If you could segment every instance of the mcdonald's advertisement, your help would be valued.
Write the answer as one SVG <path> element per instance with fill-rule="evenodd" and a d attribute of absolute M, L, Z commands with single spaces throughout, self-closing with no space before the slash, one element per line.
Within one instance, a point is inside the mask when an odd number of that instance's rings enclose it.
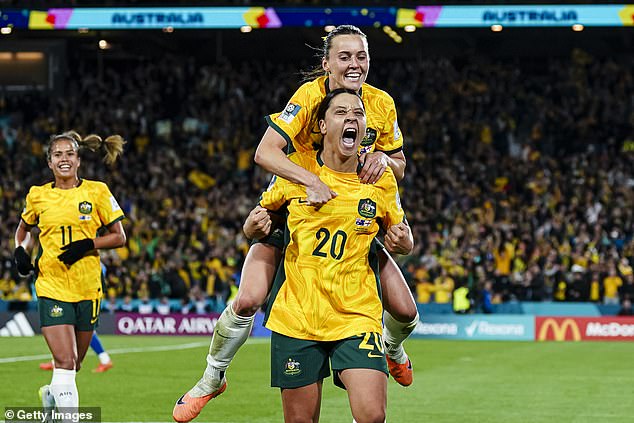
<path fill-rule="evenodd" d="M 537 316 L 535 319 L 535 340 L 542 341 L 634 341 L 634 319 L 630 318 L 606 317 L 543 317 Z"/>

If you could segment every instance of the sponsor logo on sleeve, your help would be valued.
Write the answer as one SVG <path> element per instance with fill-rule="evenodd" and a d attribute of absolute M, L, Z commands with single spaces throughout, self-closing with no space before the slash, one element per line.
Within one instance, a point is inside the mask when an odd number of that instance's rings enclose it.
<path fill-rule="evenodd" d="M 279 118 L 288 124 L 290 124 L 294 119 L 301 109 L 301 106 L 297 104 L 291 103 L 289 103 L 286 107 L 284 111 L 280 114 Z"/>
<path fill-rule="evenodd" d="M 115 196 L 111 196 L 109 200 L 110 200 L 111 207 L 113 212 L 121 210 L 121 208 L 118 203 L 114 197 Z"/>
<path fill-rule="evenodd" d="M 397 121 L 395 119 L 394 126 L 394 140 L 398 140 L 400 139 L 402 135 Z"/>

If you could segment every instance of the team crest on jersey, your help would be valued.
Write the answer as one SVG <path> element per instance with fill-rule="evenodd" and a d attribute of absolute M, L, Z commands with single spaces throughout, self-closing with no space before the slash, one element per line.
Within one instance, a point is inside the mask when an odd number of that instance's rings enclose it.
<path fill-rule="evenodd" d="M 362 217 L 369 218 L 374 218 L 376 215 L 376 203 L 370 199 L 366 198 L 359 201 L 358 208 L 358 212 Z"/>
<path fill-rule="evenodd" d="M 84 214 L 85 215 L 90 214 L 92 211 L 93 207 L 91 203 L 87 201 L 82 201 L 81 203 L 80 201 L 78 208 L 80 213 Z"/>
<path fill-rule="evenodd" d="M 284 373 L 289 376 L 299 375 L 301 372 L 301 366 L 299 362 L 294 360 L 291 358 L 289 358 L 285 365 Z"/>
<path fill-rule="evenodd" d="M 361 142 L 361 146 L 365 147 L 373 145 L 375 143 L 377 136 L 377 131 L 374 129 L 368 127 L 366 130 L 365 136 Z"/>
<path fill-rule="evenodd" d="M 64 313 L 62 308 L 56 304 L 50 309 L 49 313 L 50 317 L 56 318 L 58 317 L 62 317 Z"/>
<path fill-rule="evenodd" d="M 293 121 L 296 116 L 301 109 L 301 106 L 297 104 L 291 103 L 289 103 L 281 114 L 279 118 L 288 124 L 289 124 Z"/>

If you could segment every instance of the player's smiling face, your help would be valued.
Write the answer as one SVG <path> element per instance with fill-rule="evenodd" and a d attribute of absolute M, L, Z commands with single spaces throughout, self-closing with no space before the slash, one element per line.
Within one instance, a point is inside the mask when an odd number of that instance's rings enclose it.
<path fill-rule="evenodd" d="M 353 156 L 356 157 L 361 141 L 365 133 L 366 127 L 366 119 L 364 107 L 360 98 L 356 95 L 348 93 L 342 93 L 335 96 L 332 100 L 326 112 L 325 118 L 319 122 L 321 132 L 324 136 L 324 148 L 333 148 L 342 157 L 348 158 Z"/>
<path fill-rule="evenodd" d="M 331 90 L 338 88 L 345 88 L 358 91 L 366 79 L 370 63 L 367 41 L 364 37 L 352 34 L 336 35 L 332 40 L 330 50 L 327 58 L 323 60 L 322 66 L 329 74 L 329 82 Z"/>
<path fill-rule="evenodd" d="M 73 143 L 69 140 L 65 139 L 61 139 L 52 145 L 50 153 L 50 158 L 48 164 L 49 168 L 53 171 L 55 178 L 64 180 L 66 179 L 77 178 L 77 172 L 80 165 L 80 159 L 77 152 L 74 147 Z"/>

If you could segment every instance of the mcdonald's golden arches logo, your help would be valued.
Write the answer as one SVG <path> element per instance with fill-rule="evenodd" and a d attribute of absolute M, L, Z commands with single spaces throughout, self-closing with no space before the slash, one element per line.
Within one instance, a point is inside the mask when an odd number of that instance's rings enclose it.
<path fill-rule="evenodd" d="M 539 327 L 537 339 L 539 341 L 551 340 L 558 341 L 564 341 L 568 340 L 577 341 L 581 341 L 581 334 L 577 322 L 573 319 L 567 318 L 563 319 L 549 318 L 545 318 Z M 548 336 L 552 332 L 552 337 Z"/>

